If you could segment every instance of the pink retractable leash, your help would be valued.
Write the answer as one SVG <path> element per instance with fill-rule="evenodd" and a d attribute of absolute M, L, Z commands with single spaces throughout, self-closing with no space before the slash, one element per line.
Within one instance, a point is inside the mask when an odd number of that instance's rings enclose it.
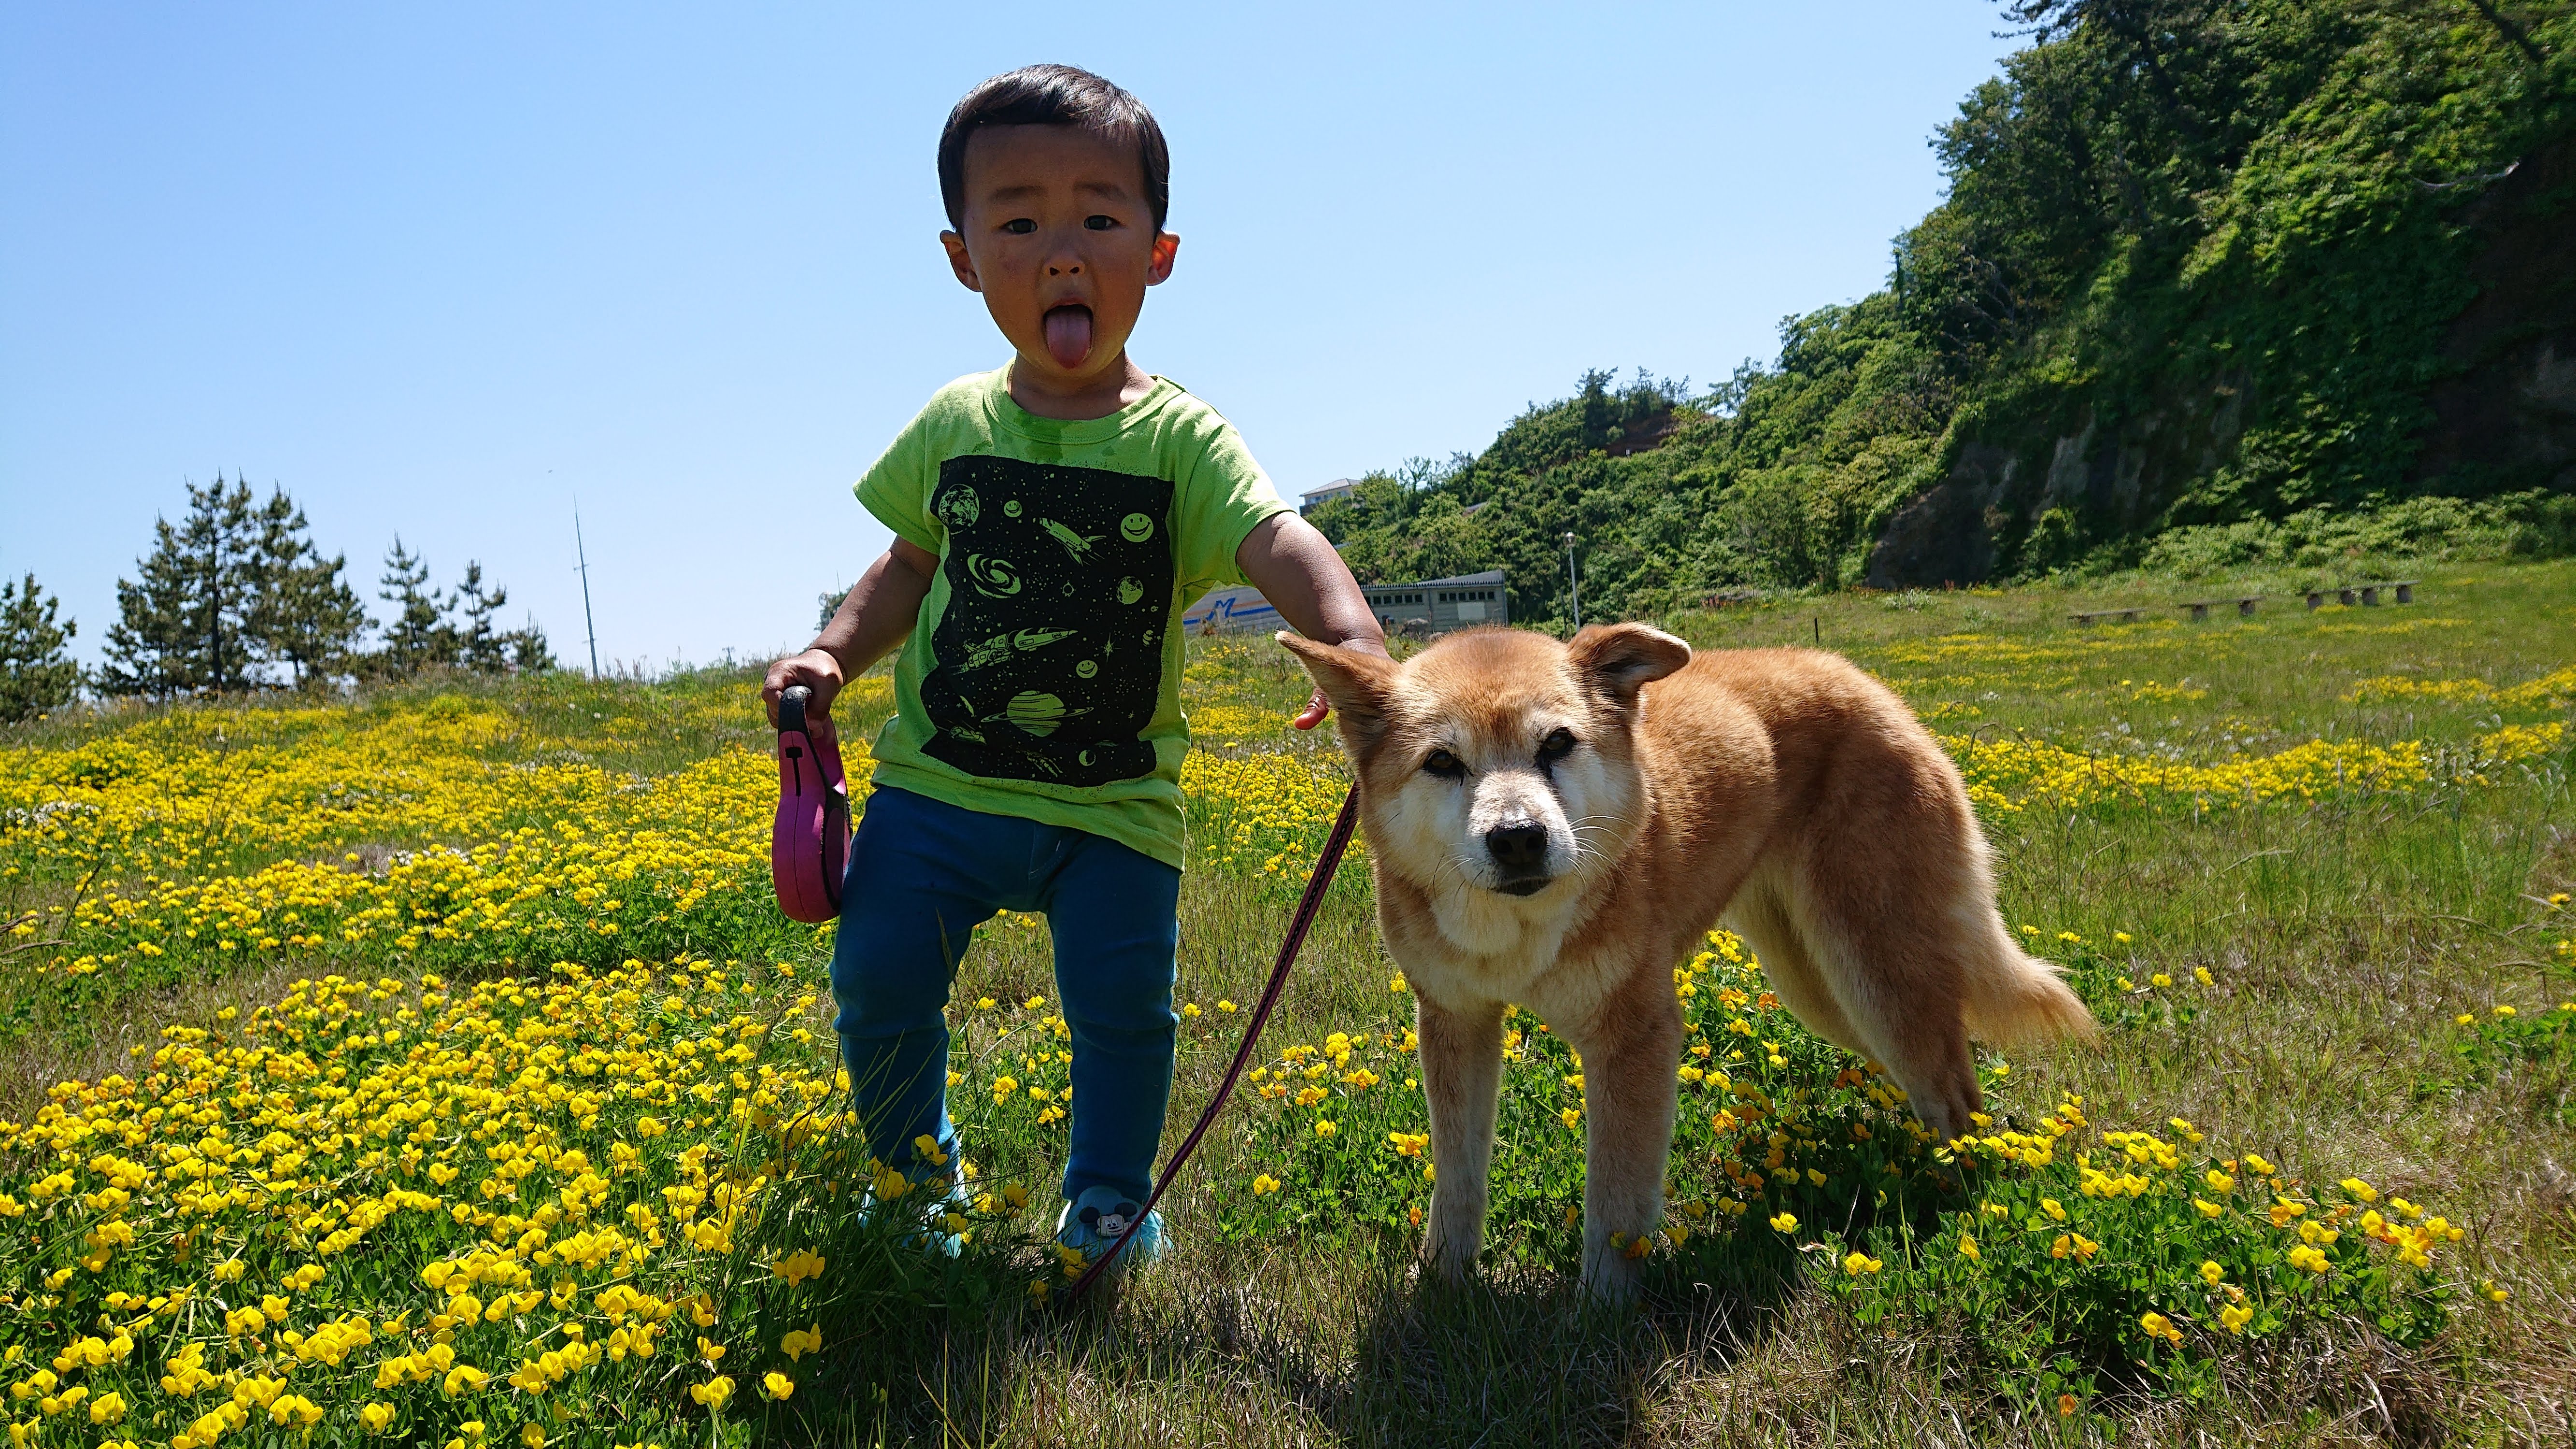
<path fill-rule="evenodd" d="M 822 923 L 838 915 L 850 835 L 849 797 L 838 749 L 827 740 L 817 740 L 808 728 L 811 689 L 800 685 L 783 690 L 779 700 L 777 757 L 780 773 L 780 799 L 773 825 L 771 856 L 774 890 L 785 914 L 799 922 Z"/>

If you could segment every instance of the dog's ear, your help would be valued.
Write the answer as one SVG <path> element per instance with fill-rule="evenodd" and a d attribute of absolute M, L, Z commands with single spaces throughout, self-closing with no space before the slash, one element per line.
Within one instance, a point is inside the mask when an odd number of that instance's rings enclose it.
<path fill-rule="evenodd" d="M 1676 637 L 1641 624 L 1625 623 L 1605 626 L 1597 625 L 1583 628 L 1568 645 L 1568 658 L 1577 675 L 1623 710 L 1632 708 L 1643 685 L 1681 669 L 1692 658 L 1691 646 Z"/>
<path fill-rule="evenodd" d="M 1340 723 L 1344 738 L 1354 751 L 1373 743 L 1384 733 L 1387 720 L 1387 699 L 1400 666 L 1382 656 L 1316 642 L 1282 629 L 1273 637 L 1297 658 L 1326 697 Z"/>

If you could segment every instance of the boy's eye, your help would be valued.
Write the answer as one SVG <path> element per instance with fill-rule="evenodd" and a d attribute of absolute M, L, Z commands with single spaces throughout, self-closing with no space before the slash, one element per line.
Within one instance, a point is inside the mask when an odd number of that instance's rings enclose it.
<path fill-rule="evenodd" d="M 1007 234 L 1023 235 L 1033 233 L 1036 229 L 1035 221 L 1029 218 L 1014 218 L 1002 224 L 1001 229 Z"/>
<path fill-rule="evenodd" d="M 1425 758 L 1422 768 L 1427 772 L 1443 778 L 1461 778 L 1466 772 L 1464 765 L 1446 749 L 1435 749 Z"/>
<path fill-rule="evenodd" d="M 1116 218 L 1103 214 L 1095 214 L 1086 217 L 1083 224 L 1086 229 L 1096 231 L 1104 231 L 1114 228 L 1117 224 Z"/>

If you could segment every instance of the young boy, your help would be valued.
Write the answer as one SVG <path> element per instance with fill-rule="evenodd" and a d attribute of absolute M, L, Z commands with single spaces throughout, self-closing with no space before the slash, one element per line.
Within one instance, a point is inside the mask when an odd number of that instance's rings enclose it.
<path fill-rule="evenodd" d="M 1148 288 L 1169 277 L 1180 239 L 1165 230 L 1169 154 L 1156 121 L 1130 93 L 1079 68 L 1035 65 L 979 84 L 950 113 L 938 149 L 948 260 L 959 283 L 978 293 L 1015 353 L 1005 367 L 944 386 L 855 486 L 858 499 L 896 535 L 807 651 L 770 666 L 763 697 L 803 683 L 821 714 L 844 682 L 899 646 L 894 712 L 875 742 L 875 786 L 851 848 L 832 975 L 844 1055 L 873 1154 L 920 1179 L 935 1173 L 912 1144 L 927 1136 L 944 1162 L 957 1150 L 944 1102 L 949 984 L 974 927 L 1004 909 L 1047 914 L 1073 1056 L 1070 1142 L 1058 1239 L 1096 1258 L 1147 1196 L 1173 1074 L 1176 913 L 1184 840 L 1179 771 L 1189 740 L 1176 693 L 1184 656 L 1180 611 L 1212 585 L 1249 581 L 1305 636 L 1384 653 L 1382 633 L 1333 547 L 1283 503 L 1228 422 L 1173 382 L 1141 371 L 1124 350 Z M 1155 1259 L 1166 1246 L 1158 1213 L 1138 1228 L 1121 1268 Z M 1326 711 L 1320 691 L 1295 723 L 1310 729 Z"/>

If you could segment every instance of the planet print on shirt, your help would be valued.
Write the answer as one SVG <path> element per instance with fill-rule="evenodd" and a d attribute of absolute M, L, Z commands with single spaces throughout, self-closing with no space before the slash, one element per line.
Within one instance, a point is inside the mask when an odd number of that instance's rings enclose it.
<path fill-rule="evenodd" d="M 1153 746 L 1141 737 L 1156 708 L 1162 682 L 1161 640 L 1174 595 L 1176 571 L 1166 526 L 1175 490 L 1168 479 L 987 456 L 955 457 L 942 463 L 929 510 L 947 530 L 941 566 L 949 596 L 931 637 L 931 665 L 922 682 L 922 705 L 934 729 L 923 752 L 972 776 L 1086 787 L 1150 776 L 1156 765 Z"/>

